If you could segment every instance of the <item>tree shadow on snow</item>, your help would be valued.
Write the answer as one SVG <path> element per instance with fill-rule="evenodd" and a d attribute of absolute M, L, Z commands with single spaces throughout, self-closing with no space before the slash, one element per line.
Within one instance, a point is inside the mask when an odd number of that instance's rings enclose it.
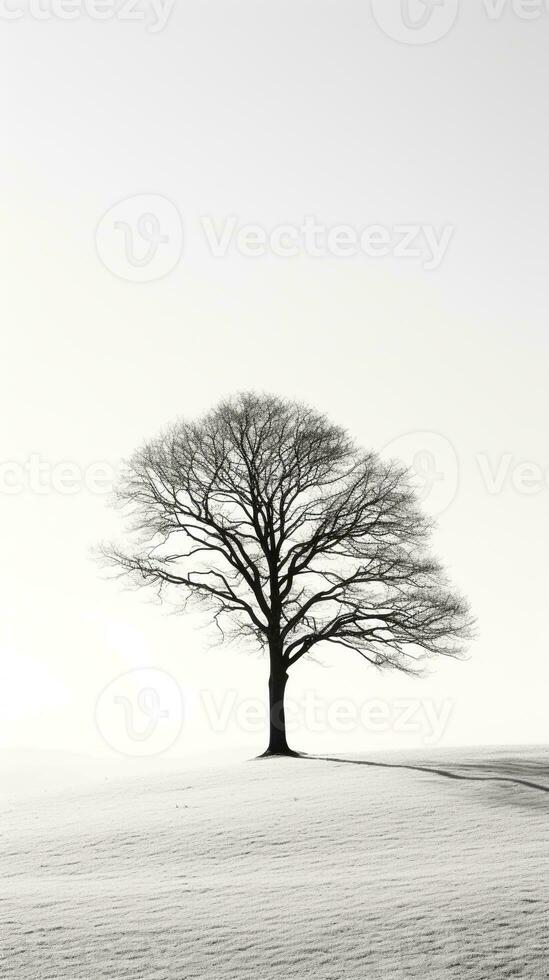
<path fill-rule="evenodd" d="M 358 765 L 378 768 L 403 769 L 427 773 L 455 780 L 478 781 L 494 781 L 515 784 L 549 794 L 549 786 L 544 785 L 521 778 L 509 775 L 479 774 L 456 772 L 432 766 L 401 763 L 376 762 L 368 760 L 352 759 L 313 755 L 297 752 L 296 757 L 306 760 L 331 762 L 343 765 Z M 465 764 L 459 765 L 455 768 L 468 769 L 488 768 L 488 766 Z M 497 768 L 496 762 L 490 768 Z"/>

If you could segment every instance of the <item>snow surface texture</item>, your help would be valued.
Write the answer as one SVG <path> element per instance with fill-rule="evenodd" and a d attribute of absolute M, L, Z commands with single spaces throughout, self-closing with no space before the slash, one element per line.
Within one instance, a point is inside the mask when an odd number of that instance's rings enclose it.
<path fill-rule="evenodd" d="M 521 977 L 538 980 L 548 975 L 549 869 L 549 751 L 533 750 L 442 750 L 428 756 L 378 755 L 369 762 L 301 759 L 251 761 L 223 768 L 104 781 L 94 787 L 7 797 L 1 803 L 1 829 L 0 975 L 7 980 L 124 980 L 203 980 L 298 980 L 472 978 Z"/>

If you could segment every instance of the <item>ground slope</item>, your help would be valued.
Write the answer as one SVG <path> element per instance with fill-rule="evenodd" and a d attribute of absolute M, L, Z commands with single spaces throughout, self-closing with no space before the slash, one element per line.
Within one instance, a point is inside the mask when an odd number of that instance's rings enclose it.
<path fill-rule="evenodd" d="M 549 754 L 545 751 L 462 751 L 420 756 L 390 756 L 344 762 L 315 759 L 256 760 L 225 768 L 102 783 L 94 788 L 3 799 L 1 809 L 0 975 L 7 980 L 162 980 L 279 980 L 342 980 L 409 980 L 522 977 L 537 980 L 548 976 Z"/>

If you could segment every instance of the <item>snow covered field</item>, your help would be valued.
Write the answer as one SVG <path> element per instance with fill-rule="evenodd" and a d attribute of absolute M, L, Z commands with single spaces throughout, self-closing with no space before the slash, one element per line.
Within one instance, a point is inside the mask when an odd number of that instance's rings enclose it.
<path fill-rule="evenodd" d="M 1 832 L 0 975 L 5 980 L 123 980 L 195 980 L 275 980 L 340 980 L 344 978 L 410 980 L 520 977 L 541 980 L 549 971 L 549 749 L 465 750 L 420 754 L 372 756 L 369 764 L 312 759 L 248 761 L 213 770 L 192 769 L 126 778 L 104 778 L 63 790 L 38 782 L 24 793 L 5 791 L 0 807 Z"/>

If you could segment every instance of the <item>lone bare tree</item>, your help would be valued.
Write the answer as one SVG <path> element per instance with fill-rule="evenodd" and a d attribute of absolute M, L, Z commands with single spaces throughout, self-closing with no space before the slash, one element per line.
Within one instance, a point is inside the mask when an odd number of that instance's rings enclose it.
<path fill-rule="evenodd" d="M 430 524 L 420 512 L 404 468 L 357 448 L 345 431 L 308 407 L 276 397 L 246 393 L 224 402 L 197 422 L 180 421 L 136 453 L 127 465 L 116 494 L 122 506 L 129 510 L 136 540 L 132 549 L 105 548 L 106 555 L 123 571 L 134 574 L 141 583 L 179 592 L 183 600 L 194 599 L 205 605 L 220 631 L 250 637 L 269 653 L 270 754 L 291 754 L 286 737 L 284 698 L 289 669 L 321 644 L 349 648 L 374 665 L 417 674 L 423 660 L 433 654 L 459 658 L 470 635 L 471 619 L 466 602 L 450 588 L 438 562 L 427 553 Z"/>

